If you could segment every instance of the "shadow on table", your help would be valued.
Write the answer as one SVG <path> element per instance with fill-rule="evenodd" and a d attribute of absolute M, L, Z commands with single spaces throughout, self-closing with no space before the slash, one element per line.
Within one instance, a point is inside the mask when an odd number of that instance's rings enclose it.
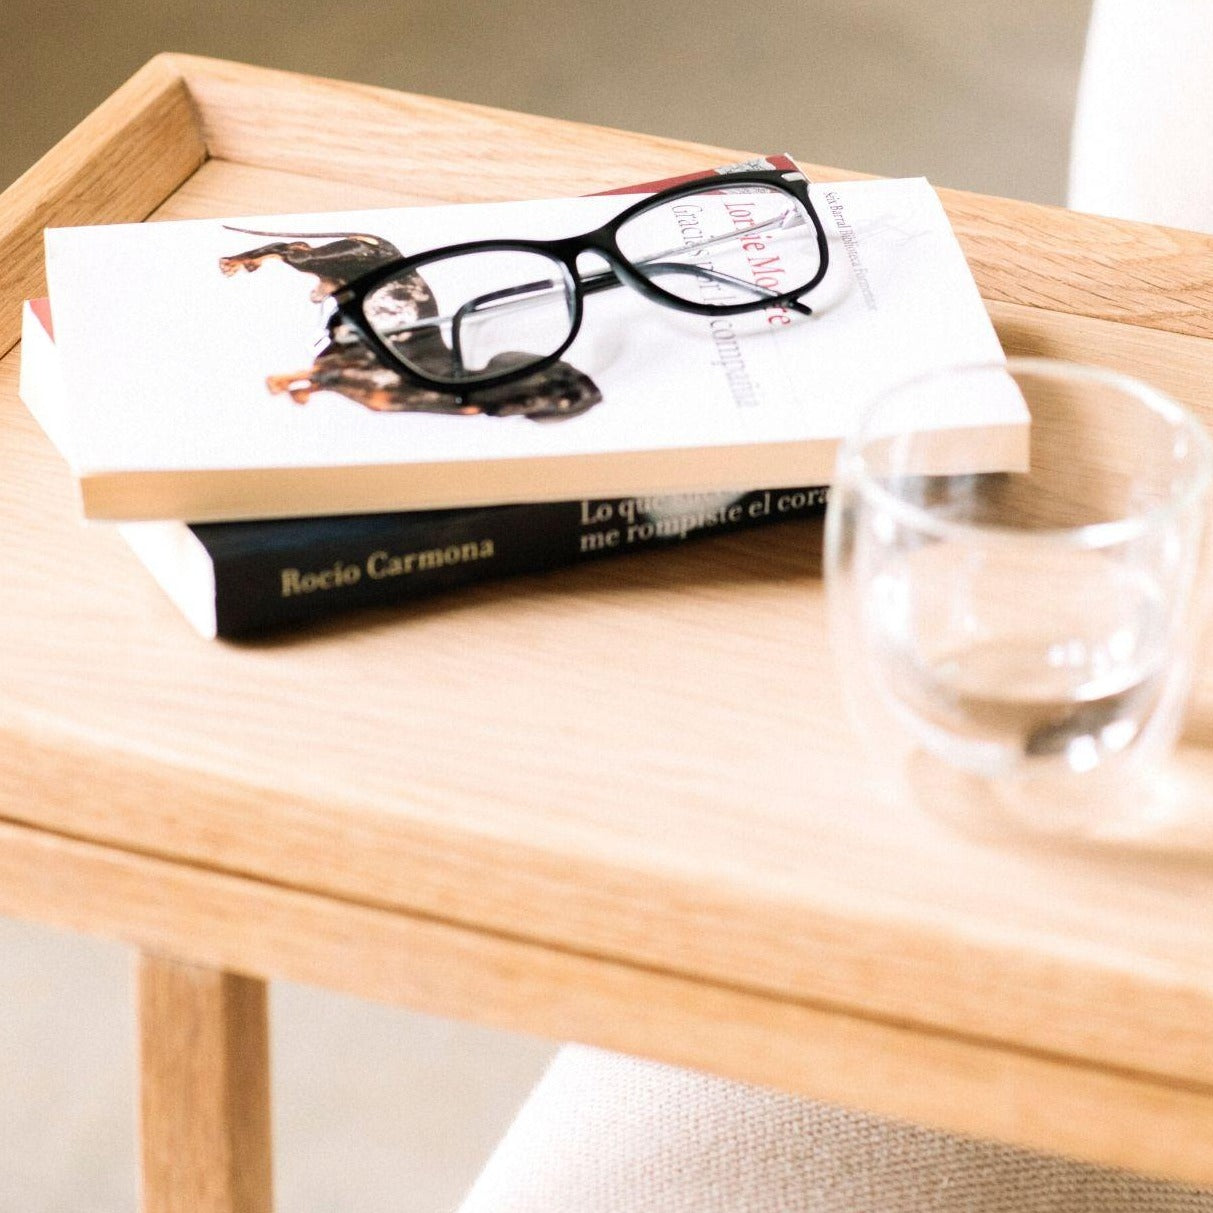
<path fill-rule="evenodd" d="M 1187 738 L 1164 762 L 1134 775 L 1113 771 L 1104 776 L 1077 775 L 1068 794 L 1043 794 L 1029 782 L 1009 787 L 958 769 L 919 750 L 906 761 L 905 775 L 908 792 L 922 811 L 975 840 L 1038 856 L 1084 861 L 1104 867 L 1123 865 L 1139 883 L 1152 873 L 1169 881 L 1185 871 L 1202 882 L 1213 876 L 1213 809 L 1206 792 L 1213 778 L 1213 752 Z"/>

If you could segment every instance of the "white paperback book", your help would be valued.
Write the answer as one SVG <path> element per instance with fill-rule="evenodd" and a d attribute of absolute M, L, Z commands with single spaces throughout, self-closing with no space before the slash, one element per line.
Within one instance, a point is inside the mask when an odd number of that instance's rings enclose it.
<path fill-rule="evenodd" d="M 407 255 L 465 240 L 572 236 L 594 229 L 637 200 L 635 195 L 55 229 L 46 232 L 47 273 L 62 371 L 68 456 L 88 517 L 118 519 L 228 520 L 829 483 L 838 442 L 867 400 L 887 385 L 949 364 L 1001 362 L 1002 350 L 938 197 L 924 179 L 815 184 L 810 191 L 829 241 L 830 271 L 808 298 L 815 314 L 772 322 L 770 313 L 716 319 L 662 307 L 632 289 L 602 291 L 587 299 L 580 332 L 561 359 L 593 404 L 554 421 L 457 408 L 436 412 L 397 408 L 357 382 L 327 373 L 325 343 L 332 341 L 332 306 L 315 254 L 350 236 L 384 242 Z M 1010 378 L 978 400 L 941 400 L 922 426 L 946 436 L 964 471 L 1003 470 L 1022 462 L 1029 418 Z M 299 266 L 280 253 L 254 254 L 292 244 L 308 253 Z"/>

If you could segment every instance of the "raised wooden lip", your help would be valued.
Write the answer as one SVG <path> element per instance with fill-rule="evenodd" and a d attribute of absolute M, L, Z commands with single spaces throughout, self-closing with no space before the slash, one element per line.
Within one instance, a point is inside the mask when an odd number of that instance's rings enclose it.
<path fill-rule="evenodd" d="M 46 293 L 41 232 L 46 226 L 139 221 L 151 214 L 208 156 L 187 85 L 171 56 L 156 56 L 88 116 L 0 196 L 0 337 L 0 357 L 19 340 L 21 301 Z"/>

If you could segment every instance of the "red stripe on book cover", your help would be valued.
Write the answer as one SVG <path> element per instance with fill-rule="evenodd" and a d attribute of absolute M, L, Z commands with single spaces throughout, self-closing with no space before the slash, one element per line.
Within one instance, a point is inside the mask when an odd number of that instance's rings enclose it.
<path fill-rule="evenodd" d="M 735 165 L 730 167 L 709 169 L 646 183 L 636 184 L 597 192 L 602 196 L 651 193 L 674 186 L 719 175 L 726 175 L 735 169 Z M 764 165 L 770 168 L 785 171 L 800 171 L 798 166 L 790 155 L 782 153 L 755 158 L 745 164 L 759 166 Z"/>
<path fill-rule="evenodd" d="M 51 315 L 49 298 L 30 299 L 29 304 L 32 311 L 46 332 L 53 340 L 54 336 L 53 324 Z"/>

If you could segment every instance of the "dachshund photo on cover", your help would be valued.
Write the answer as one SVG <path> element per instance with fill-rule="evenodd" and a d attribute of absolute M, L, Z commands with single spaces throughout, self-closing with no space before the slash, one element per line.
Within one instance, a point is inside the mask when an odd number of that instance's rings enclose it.
<path fill-rule="evenodd" d="M 590 378 L 563 359 L 529 377 L 477 391 L 470 400 L 412 383 L 384 364 L 356 331 L 334 312 L 327 321 L 325 336 L 311 368 L 272 375 L 265 381 L 271 394 L 287 394 L 297 404 L 306 404 L 314 392 L 332 391 L 377 412 L 422 412 L 448 415 L 521 416 L 537 421 L 563 420 L 583 414 L 602 400 L 600 391 Z M 229 227 L 231 231 L 271 238 L 274 242 L 219 259 L 219 268 L 226 277 L 257 270 L 267 261 L 276 260 L 314 279 L 309 298 L 319 304 L 347 283 L 373 269 L 400 258 L 400 251 L 386 239 L 365 233 L 276 233 Z M 405 323 L 438 315 L 435 299 L 424 280 L 416 273 L 396 281 L 379 305 L 388 307 Z M 518 355 L 506 353 L 496 355 L 490 368 L 504 371 Z M 417 341 L 438 340 L 437 334 L 421 331 L 411 338 Z"/>

